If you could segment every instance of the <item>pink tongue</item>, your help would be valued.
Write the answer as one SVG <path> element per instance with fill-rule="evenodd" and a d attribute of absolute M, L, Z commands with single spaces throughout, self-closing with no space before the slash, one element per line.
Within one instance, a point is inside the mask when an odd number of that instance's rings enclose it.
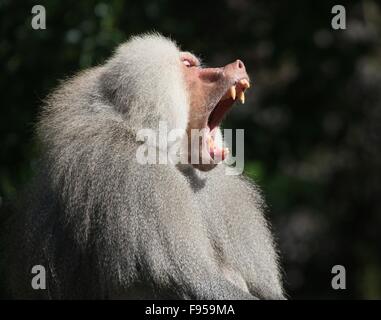
<path fill-rule="evenodd" d="M 209 153 L 211 157 L 213 160 L 222 161 L 225 159 L 225 153 L 224 149 L 218 148 L 210 148 Z"/>
<path fill-rule="evenodd" d="M 219 147 L 220 146 L 215 145 L 214 140 L 214 135 L 215 133 L 213 129 L 209 134 L 207 142 L 209 150 L 208 151 L 210 155 L 211 158 L 216 161 L 222 161 L 224 160 L 226 156 L 225 151 L 224 149 Z"/>

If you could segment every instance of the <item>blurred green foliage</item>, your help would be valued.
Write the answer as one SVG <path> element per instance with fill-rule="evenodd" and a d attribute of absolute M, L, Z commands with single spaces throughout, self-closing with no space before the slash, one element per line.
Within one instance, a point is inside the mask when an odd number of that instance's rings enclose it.
<path fill-rule="evenodd" d="M 233 110 L 224 127 L 245 128 L 246 171 L 261 187 L 268 204 L 268 214 L 279 244 L 287 291 L 291 298 L 381 298 L 381 212 L 380 208 L 381 184 L 381 51 L 380 47 L 381 5 L 376 1 L 341 1 L 347 12 L 347 30 L 331 29 L 331 9 L 335 1 L 260 1 L 236 0 L 192 2 L 188 1 L 91 1 L 26 1 L 0 0 L 0 56 L 2 74 L 0 78 L 1 97 L 0 126 L 0 195 L 3 202 L 13 197 L 30 178 L 37 155 L 33 135 L 33 125 L 43 98 L 63 79 L 82 69 L 102 63 L 118 44 L 134 34 L 156 30 L 176 40 L 182 47 L 198 54 L 208 65 L 222 65 L 238 57 L 244 61 L 255 86 L 248 92 L 246 104 Z M 347 290 L 337 292 L 331 288 L 331 267 L 336 264 L 345 265 L 347 272 Z M 44 5 L 47 13 L 47 30 L 31 29 L 31 8 L 36 4 Z"/>

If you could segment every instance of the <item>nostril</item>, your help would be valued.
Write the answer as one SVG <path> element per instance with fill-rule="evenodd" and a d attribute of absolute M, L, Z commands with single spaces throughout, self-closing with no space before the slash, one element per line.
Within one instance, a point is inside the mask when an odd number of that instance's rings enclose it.
<path fill-rule="evenodd" d="M 240 69 L 244 68 L 244 64 L 243 63 L 241 60 L 237 60 L 237 67 Z"/>

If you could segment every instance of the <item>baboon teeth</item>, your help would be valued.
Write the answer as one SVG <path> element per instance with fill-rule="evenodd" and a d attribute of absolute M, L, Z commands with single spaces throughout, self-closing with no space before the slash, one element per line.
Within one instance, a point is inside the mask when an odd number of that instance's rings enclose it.
<path fill-rule="evenodd" d="M 246 103 L 245 102 L 245 98 L 244 91 L 240 91 L 242 92 L 239 92 L 239 96 L 238 97 L 242 104 Z"/>
<path fill-rule="evenodd" d="M 250 88 L 250 84 L 248 80 L 246 79 L 242 79 L 238 81 L 238 87 L 236 87 L 236 85 L 231 86 L 225 94 L 222 99 L 223 100 L 231 98 L 235 101 L 238 96 L 238 98 L 243 105 L 245 103 L 245 99 L 244 90 Z"/>
<path fill-rule="evenodd" d="M 234 101 L 236 98 L 236 88 L 237 87 L 233 86 L 232 87 L 231 86 L 229 90 L 230 94 L 230 95 Z"/>
<path fill-rule="evenodd" d="M 233 86 L 231 86 L 222 98 L 221 100 L 225 100 L 231 98 L 234 100 L 236 99 L 237 91 L 236 93 L 236 88 L 233 84 Z"/>
<path fill-rule="evenodd" d="M 245 90 L 246 89 L 250 88 L 250 84 L 248 80 L 246 79 L 241 79 L 239 82 L 242 86 Z"/>

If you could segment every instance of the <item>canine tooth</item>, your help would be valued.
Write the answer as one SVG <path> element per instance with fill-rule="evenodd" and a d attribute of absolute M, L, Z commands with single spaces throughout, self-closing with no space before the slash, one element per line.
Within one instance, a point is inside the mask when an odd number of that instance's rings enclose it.
<path fill-rule="evenodd" d="M 242 90 L 239 94 L 239 99 L 243 105 L 245 102 L 245 96 L 243 91 Z"/>
<path fill-rule="evenodd" d="M 235 86 L 231 86 L 233 87 L 230 87 L 230 94 L 233 100 L 237 99 L 236 98 L 236 90 Z"/>
<path fill-rule="evenodd" d="M 248 80 L 244 79 L 242 79 L 239 81 L 242 86 L 246 89 L 250 88 L 250 82 L 249 84 Z"/>

